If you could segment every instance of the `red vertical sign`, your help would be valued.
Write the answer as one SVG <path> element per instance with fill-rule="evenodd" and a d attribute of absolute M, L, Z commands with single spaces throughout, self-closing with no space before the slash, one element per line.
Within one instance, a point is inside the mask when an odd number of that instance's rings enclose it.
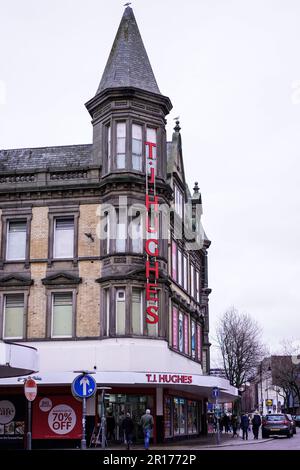
<path fill-rule="evenodd" d="M 150 324 L 154 324 L 158 323 L 159 317 L 158 313 L 159 311 L 158 282 L 159 276 L 159 264 L 157 257 L 159 254 L 159 238 L 158 234 L 159 228 L 159 220 L 158 197 L 156 193 L 156 173 L 157 169 L 156 136 L 155 131 L 149 132 L 149 137 L 152 133 L 152 141 L 148 136 L 148 129 L 147 131 L 147 141 L 145 142 L 146 150 L 146 240 L 145 249 L 147 258 L 146 263 L 146 322 Z"/>

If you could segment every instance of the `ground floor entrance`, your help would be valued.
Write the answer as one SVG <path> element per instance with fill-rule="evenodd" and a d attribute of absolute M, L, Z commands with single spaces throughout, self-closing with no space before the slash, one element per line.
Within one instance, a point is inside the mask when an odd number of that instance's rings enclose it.
<path fill-rule="evenodd" d="M 146 409 L 150 409 L 151 413 L 155 413 L 154 408 L 154 396 L 145 394 L 111 393 L 106 395 L 104 403 L 106 420 L 107 434 L 107 439 L 108 443 L 116 442 L 120 443 L 124 443 L 124 433 L 122 427 L 122 422 L 126 415 L 129 412 L 134 424 L 133 442 L 140 443 L 143 441 L 143 436 L 142 429 L 140 425 L 140 420 Z M 101 417 L 102 408 L 101 397 L 98 395 L 98 417 Z"/>

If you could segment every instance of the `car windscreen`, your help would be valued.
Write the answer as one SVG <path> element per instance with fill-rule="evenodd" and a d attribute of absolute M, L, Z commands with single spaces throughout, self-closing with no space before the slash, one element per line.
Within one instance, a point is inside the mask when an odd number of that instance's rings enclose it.
<path fill-rule="evenodd" d="M 268 421 L 276 422 L 279 421 L 283 421 L 285 420 L 285 416 L 283 415 L 269 415 L 266 417 Z"/>

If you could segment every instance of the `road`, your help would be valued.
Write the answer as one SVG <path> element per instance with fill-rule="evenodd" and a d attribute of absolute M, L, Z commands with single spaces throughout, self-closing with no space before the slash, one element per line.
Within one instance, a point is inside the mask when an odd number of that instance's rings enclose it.
<path fill-rule="evenodd" d="M 300 429 L 298 428 L 297 433 L 294 437 L 289 439 L 285 437 L 275 437 L 270 440 L 263 442 L 253 440 L 252 433 L 249 436 L 248 444 L 243 445 L 241 443 L 240 445 L 241 439 L 237 440 L 238 444 L 232 445 L 226 445 L 218 447 L 214 447 L 214 450 L 300 450 Z"/>

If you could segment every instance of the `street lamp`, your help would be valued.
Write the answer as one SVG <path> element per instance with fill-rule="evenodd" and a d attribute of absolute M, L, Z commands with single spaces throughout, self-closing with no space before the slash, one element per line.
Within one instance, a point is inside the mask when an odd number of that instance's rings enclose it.
<path fill-rule="evenodd" d="M 97 390 L 101 390 L 102 391 L 101 400 L 101 431 L 102 429 L 101 438 L 101 445 L 102 449 L 105 449 L 106 435 L 106 421 L 104 405 L 105 392 L 106 390 L 110 390 L 113 388 L 104 386 L 102 387 L 97 387 Z"/>

